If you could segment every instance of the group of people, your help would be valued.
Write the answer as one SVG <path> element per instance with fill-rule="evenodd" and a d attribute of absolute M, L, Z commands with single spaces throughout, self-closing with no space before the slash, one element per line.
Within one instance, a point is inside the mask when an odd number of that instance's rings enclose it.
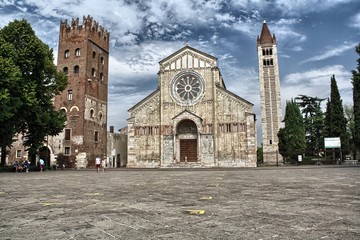
<path fill-rule="evenodd" d="M 15 172 L 20 172 L 24 171 L 27 172 L 29 171 L 30 162 L 27 160 L 26 160 L 23 162 L 15 161 L 13 165 L 15 169 Z"/>
<path fill-rule="evenodd" d="M 23 172 L 21 171 L 29 172 L 30 162 L 27 160 L 23 161 L 25 162 L 20 161 L 16 161 L 13 163 L 14 169 L 15 167 L 15 172 Z M 39 163 L 40 170 L 42 173 L 45 163 L 45 161 L 44 160 L 40 158 Z"/>
<path fill-rule="evenodd" d="M 106 160 L 105 158 L 101 159 L 99 158 L 101 157 L 96 157 L 95 162 L 96 168 L 98 173 L 99 172 L 101 168 L 103 173 L 105 170 L 106 164 Z"/>

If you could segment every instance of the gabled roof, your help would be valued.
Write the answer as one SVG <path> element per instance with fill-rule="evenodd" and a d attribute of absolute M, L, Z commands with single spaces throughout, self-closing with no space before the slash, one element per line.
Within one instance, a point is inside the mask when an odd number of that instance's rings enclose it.
<path fill-rule="evenodd" d="M 217 89 L 219 89 L 230 95 L 235 98 L 243 102 L 252 106 L 254 106 L 254 104 L 250 102 L 243 98 L 242 98 L 235 94 L 231 92 L 226 89 L 219 86 L 217 86 Z"/>
<path fill-rule="evenodd" d="M 257 42 L 258 44 L 262 44 L 271 43 L 271 44 L 276 43 L 275 33 L 272 37 L 269 29 L 265 20 L 264 20 L 260 37 L 258 35 Z"/>
<path fill-rule="evenodd" d="M 174 119 L 183 114 L 186 112 L 192 115 L 201 120 L 203 120 L 201 117 L 191 112 L 186 109 L 185 110 L 181 112 L 172 118 L 173 119 Z"/>
<path fill-rule="evenodd" d="M 163 59 L 164 60 L 159 61 L 159 64 L 161 64 L 172 58 L 182 52 L 187 51 L 185 50 L 190 50 L 196 52 L 201 55 L 203 55 L 216 61 L 217 61 L 217 58 L 211 55 L 194 48 L 191 47 L 187 45 L 185 46 L 174 53 Z"/>
<path fill-rule="evenodd" d="M 128 108 L 128 112 L 132 111 L 134 109 L 149 99 L 155 95 L 157 95 L 155 94 L 161 91 L 158 89 L 156 89 L 156 90 L 143 99 L 139 102 L 129 109 Z"/>

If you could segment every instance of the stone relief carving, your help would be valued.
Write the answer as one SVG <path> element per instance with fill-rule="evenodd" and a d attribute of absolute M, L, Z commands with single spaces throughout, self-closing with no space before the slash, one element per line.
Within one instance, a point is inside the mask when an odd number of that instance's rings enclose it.
<path fill-rule="evenodd" d="M 164 160 L 171 161 L 173 160 L 173 136 L 171 135 L 167 136 L 164 136 L 163 142 L 164 150 Z"/>

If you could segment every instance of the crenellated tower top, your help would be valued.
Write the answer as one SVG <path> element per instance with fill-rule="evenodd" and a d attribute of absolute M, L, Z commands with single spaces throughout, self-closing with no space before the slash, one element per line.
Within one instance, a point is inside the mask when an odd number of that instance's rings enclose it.
<path fill-rule="evenodd" d="M 97 22 L 89 15 L 87 17 L 83 16 L 83 20 L 82 24 L 79 24 L 79 18 L 73 19 L 71 20 L 71 24 L 69 25 L 67 20 L 60 20 L 60 29 L 59 40 L 65 40 L 79 42 L 85 39 L 83 38 L 89 39 L 96 43 L 105 50 L 109 52 L 109 45 L 110 33 L 106 30 Z"/>

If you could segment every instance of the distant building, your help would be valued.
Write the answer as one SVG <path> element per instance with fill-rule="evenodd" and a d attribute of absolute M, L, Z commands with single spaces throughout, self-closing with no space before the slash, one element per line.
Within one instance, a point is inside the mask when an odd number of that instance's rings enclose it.
<path fill-rule="evenodd" d="M 281 105 L 280 86 L 279 70 L 277 50 L 276 39 L 275 34 L 271 35 L 266 22 L 264 20 L 261 33 L 257 40 L 257 47 L 259 66 L 260 93 L 261 105 L 262 138 L 263 148 L 263 154 L 264 164 L 271 165 L 276 165 L 282 158 L 278 151 L 278 132 L 281 127 L 282 115 Z"/>
<path fill-rule="evenodd" d="M 117 133 L 114 132 L 114 127 L 110 125 L 110 130 L 107 135 L 108 136 L 107 143 L 108 168 L 109 167 L 113 168 L 122 167 L 126 167 L 127 163 L 127 128 L 119 129 L 119 132 Z"/>
<path fill-rule="evenodd" d="M 172 167 L 256 167 L 256 137 L 255 116 L 253 112 L 253 104 L 227 90 L 223 79 L 217 64 L 217 58 L 188 46 L 186 46 L 159 62 L 160 68 L 158 75 L 158 88 L 152 93 L 129 110 L 128 129 L 128 152 L 127 167 L 141 168 Z"/>

